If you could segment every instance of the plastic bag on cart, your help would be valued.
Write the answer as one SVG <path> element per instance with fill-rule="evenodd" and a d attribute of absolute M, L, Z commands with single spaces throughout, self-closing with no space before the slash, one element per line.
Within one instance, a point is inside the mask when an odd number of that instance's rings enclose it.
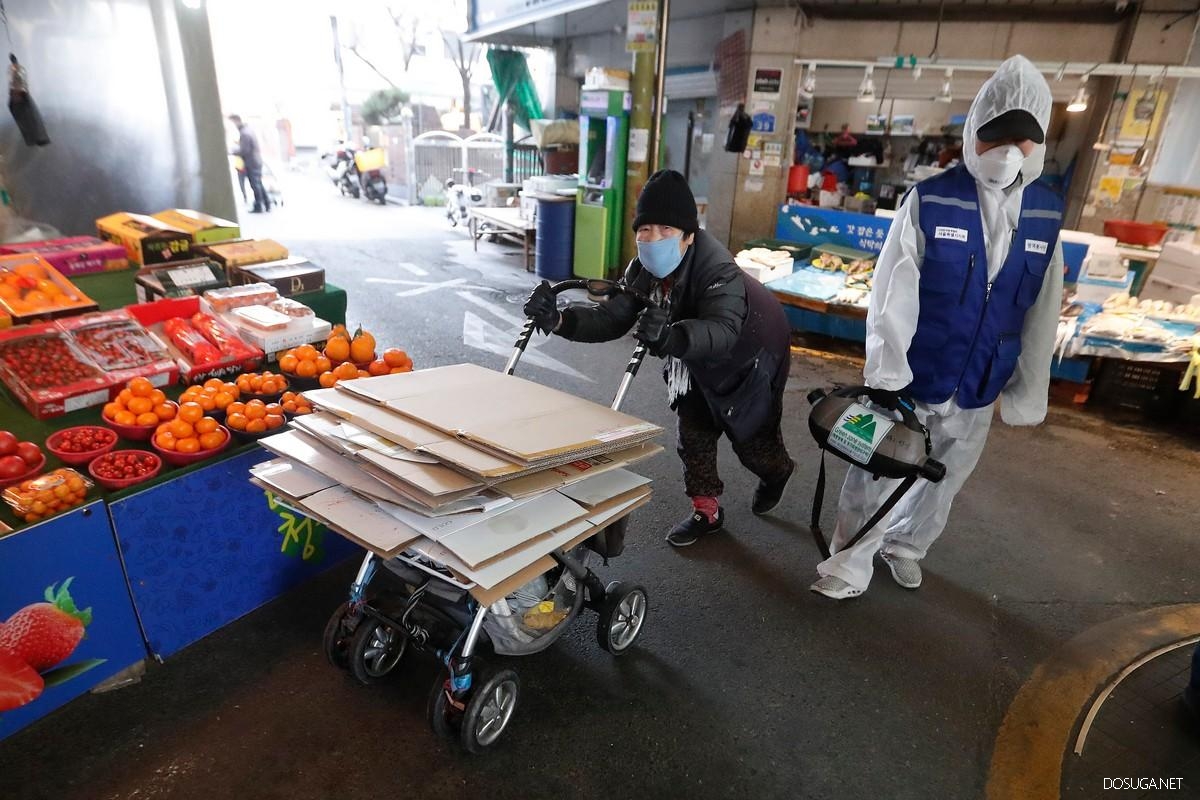
<path fill-rule="evenodd" d="M 483 625 L 496 653 L 502 655 L 524 655 L 540 651 L 551 644 L 565 628 L 565 624 L 577 614 L 583 599 L 583 588 L 570 572 L 556 567 L 492 605 Z M 574 557 L 586 565 L 589 554 L 582 546 L 571 552 Z"/>

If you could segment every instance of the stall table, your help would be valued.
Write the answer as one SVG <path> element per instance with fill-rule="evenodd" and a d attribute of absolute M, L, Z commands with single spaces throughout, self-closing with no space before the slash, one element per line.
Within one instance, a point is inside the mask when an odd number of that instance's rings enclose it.
<path fill-rule="evenodd" d="M 533 272 L 533 246 L 536 228 L 535 222 L 524 218 L 519 208 L 494 208 L 481 207 L 469 209 L 469 226 L 474 248 L 477 252 L 478 240 L 485 235 L 493 235 L 504 236 L 515 240 L 522 245 L 526 270 Z"/>

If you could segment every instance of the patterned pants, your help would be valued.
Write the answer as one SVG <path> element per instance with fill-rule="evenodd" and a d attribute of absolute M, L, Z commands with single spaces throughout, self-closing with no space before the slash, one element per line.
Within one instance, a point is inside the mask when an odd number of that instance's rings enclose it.
<path fill-rule="evenodd" d="M 679 400 L 676 409 L 678 415 L 677 450 L 683 465 L 685 492 L 690 497 L 703 496 L 720 497 L 724 487 L 718 473 L 717 458 L 717 445 L 723 431 L 700 392 L 693 390 Z M 792 463 L 784 444 L 781 430 L 782 396 L 781 390 L 776 396 L 772 415 L 756 434 L 741 442 L 731 440 L 732 446 L 741 463 L 763 481 L 770 482 L 782 479 L 787 473 Z"/>

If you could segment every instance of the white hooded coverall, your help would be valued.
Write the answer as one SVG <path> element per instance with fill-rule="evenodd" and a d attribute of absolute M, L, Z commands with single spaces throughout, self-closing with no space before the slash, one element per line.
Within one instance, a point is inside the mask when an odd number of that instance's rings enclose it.
<path fill-rule="evenodd" d="M 864 591 L 872 578 L 874 555 L 881 550 L 896 556 L 921 560 L 945 528 L 952 502 L 978 462 L 992 422 L 993 406 L 963 410 L 953 398 L 936 406 L 917 402 L 916 414 L 930 430 L 932 457 L 946 465 L 946 477 L 937 484 L 920 479 L 885 519 L 849 550 L 841 549 L 899 485 L 899 480 L 873 479 L 869 472 L 851 466 L 842 489 L 830 558 L 818 565 L 820 576 L 835 576 Z M 918 192 L 911 191 L 900 206 L 877 262 L 867 319 L 865 383 L 871 387 L 891 391 L 903 390 L 913 381 L 907 353 L 918 324 L 919 284 L 925 249 Z M 1037 300 L 1026 316 L 1021 337 L 1022 349 L 1014 375 L 1000 395 L 1001 417 L 1009 425 L 1035 425 L 1045 420 L 1051 361 L 1060 308 L 1064 274 L 1060 242 L 1056 247 Z M 964 124 L 963 161 L 970 175 L 978 177 L 977 133 L 980 127 L 1012 109 L 1029 111 L 1045 132 L 1050 118 L 1052 96 L 1043 75 L 1022 55 L 1006 60 L 982 88 L 973 102 Z M 1019 179 L 1007 189 L 994 189 L 975 179 L 987 255 L 989 283 L 995 280 L 1005 262 L 1020 215 L 1023 187 L 1041 176 L 1046 148 L 1043 142 L 1024 159 Z"/>

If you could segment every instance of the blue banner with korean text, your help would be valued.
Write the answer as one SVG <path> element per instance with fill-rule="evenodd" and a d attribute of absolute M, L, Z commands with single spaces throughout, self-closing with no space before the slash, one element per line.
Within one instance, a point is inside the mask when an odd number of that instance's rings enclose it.
<path fill-rule="evenodd" d="M 835 244 L 875 253 L 880 252 L 890 227 L 890 219 L 864 214 L 812 206 L 787 204 L 779 207 L 775 232 L 775 239 L 812 245 Z"/>

